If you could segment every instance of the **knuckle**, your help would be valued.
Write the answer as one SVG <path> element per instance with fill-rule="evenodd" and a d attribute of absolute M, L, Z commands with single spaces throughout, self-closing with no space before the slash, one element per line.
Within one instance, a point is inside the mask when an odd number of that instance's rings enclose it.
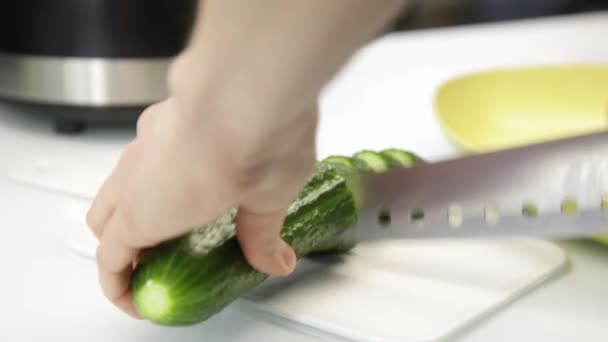
<path fill-rule="evenodd" d="M 254 189 L 260 185 L 268 176 L 272 169 L 272 165 L 262 162 L 257 162 L 257 163 L 237 165 L 233 170 L 231 174 L 231 180 L 236 187 L 241 190 L 246 191 Z"/>
<path fill-rule="evenodd" d="M 149 122 L 154 114 L 156 104 L 153 104 L 145 109 L 139 116 L 137 119 L 136 130 L 136 134 L 141 134 L 146 128 L 149 124 Z"/>
<path fill-rule="evenodd" d="M 156 119 L 157 115 L 162 107 L 167 104 L 167 99 L 159 102 L 154 103 L 145 108 L 138 117 L 136 127 L 136 133 L 140 134 L 147 129 L 152 126 L 155 119 Z"/>

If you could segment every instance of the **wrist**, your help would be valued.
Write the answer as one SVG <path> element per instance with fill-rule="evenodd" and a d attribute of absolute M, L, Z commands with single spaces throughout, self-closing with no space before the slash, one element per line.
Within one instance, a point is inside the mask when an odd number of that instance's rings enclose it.
<path fill-rule="evenodd" d="M 261 63 L 254 57 L 246 55 L 227 59 L 213 53 L 205 53 L 201 47 L 191 47 L 175 59 L 170 71 L 169 86 L 172 95 L 185 105 L 184 114 L 190 120 L 199 120 L 202 116 L 214 114 L 199 108 L 212 109 L 232 115 L 238 115 L 240 119 L 246 120 L 253 118 L 260 120 L 274 121 L 304 112 L 310 108 L 310 104 L 316 102 L 320 90 L 313 87 L 304 87 L 307 91 L 300 90 L 297 94 L 293 89 L 306 81 L 296 77 L 288 78 L 273 71 L 268 62 Z"/>
<path fill-rule="evenodd" d="M 198 131 L 203 128 L 236 132 L 241 133 L 247 129 L 251 135 L 259 131 L 259 135 L 270 131 L 288 127 L 294 122 L 299 121 L 310 112 L 311 108 L 316 106 L 316 97 L 304 105 L 284 98 L 278 93 L 259 83 L 272 82 L 269 77 L 264 79 L 251 77 L 242 68 L 242 64 L 233 67 L 226 64 L 216 63 L 212 57 L 204 56 L 201 52 L 191 49 L 185 51 L 176 58 L 170 69 L 169 78 L 169 85 L 171 96 L 176 103 L 178 120 L 185 129 L 194 129 Z M 239 78 L 238 74 L 246 75 Z"/>

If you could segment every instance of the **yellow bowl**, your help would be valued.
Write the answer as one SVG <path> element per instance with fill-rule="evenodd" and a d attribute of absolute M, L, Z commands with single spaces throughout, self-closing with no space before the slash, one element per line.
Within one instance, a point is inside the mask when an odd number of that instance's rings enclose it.
<path fill-rule="evenodd" d="M 608 63 L 597 65 L 566 65 L 519 67 L 515 68 L 485 71 L 454 78 L 441 85 L 435 95 L 435 108 L 438 119 L 448 137 L 465 152 L 473 153 L 494 150 L 556 138 L 600 130 L 608 129 Z M 608 243 L 608 236 L 598 237 L 601 242 Z"/>

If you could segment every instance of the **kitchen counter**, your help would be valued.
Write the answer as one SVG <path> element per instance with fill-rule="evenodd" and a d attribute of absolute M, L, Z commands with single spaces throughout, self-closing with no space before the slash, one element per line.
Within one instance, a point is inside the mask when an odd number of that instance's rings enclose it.
<path fill-rule="evenodd" d="M 98 289 L 94 264 L 71 253 L 67 245 L 70 232 L 83 227 L 82 216 L 88 202 L 66 195 L 48 192 L 13 182 L 3 174 L 14 162 L 24 157 L 41 156 L 63 157 L 86 163 L 109 163 L 133 135 L 132 127 L 120 128 L 98 127 L 76 136 L 57 136 L 49 117 L 21 112 L 4 104 L 0 108 L 0 203 L 2 222 L 0 230 L 0 267 L 3 271 L 0 299 L 3 304 L 0 342 L 49 340 L 76 341 L 243 341 L 257 340 L 302 342 L 320 339 L 242 310 L 237 306 L 230 307 L 207 323 L 190 329 L 200 331 L 200 339 L 188 339 L 180 330 L 163 328 L 127 319 L 104 300 Z M 518 65 L 591 62 L 608 63 L 608 45 L 605 38 L 608 31 L 608 12 L 545 19 L 391 34 L 371 44 L 357 54 L 324 93 L 321 104 L 322 115 L 318 140 L 319 157 L 332 153 L 349 153 L 362 148 L 374 149 L 395 146 L 412 150 L 428 159 L 440 159 L 457 153 L 436 122 L 433 111 L 433 93 L 438 84 L 453 76 L 482 69 Z M 606 341 L 608 332 L 608 248 L 589 241 L 559 242 L 571 263 L 563 274 L 459 334 L 452 342 L 513 341 Z"/>

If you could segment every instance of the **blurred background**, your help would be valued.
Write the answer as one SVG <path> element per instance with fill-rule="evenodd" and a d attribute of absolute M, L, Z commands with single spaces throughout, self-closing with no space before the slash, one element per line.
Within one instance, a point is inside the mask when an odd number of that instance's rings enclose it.
<path fill-rule="evenodd" d="M 407 30 L 460 25 L 465 25 L 510 20 L 517 20 L 558 15 L 563 15 L 608 9 L 608 0 L 416 0 L 406 14 L 402 15 L 392 27 L 393 30 Z"/>
<path fill-rule="evenodd" d="M 53 0 L 6 0 L 0 13 L 0 99 L 14 111 L 24 109 L 33 112 L 55 116 L 55 129 L 62 133 L 79 133 L 90 124 L 132 123 L 146 106 L 164 98 L 167 92 L 165 78 L 170 61 L 186 44 L 194 15 L 197 0 Z M 608 0 L 417 0 L 389 28 L 387 32 L 414 30 L 551 16 L 603 10 L 608 9 Z"/>
<path fill-rule="evenodd" d="M 135 132 L 133 123 L 145 107 L 166 97 L 166 73 L 171 60 L 187 43 L 197 0 L 3 0 L 0 12 L 0 208 L 0 265 L 3 275 L 0 341 L 176 341 L 185 342 L 214 341 L 248 342 L 252 340 L 304 342 L 318 341 L 301 333 L 311 322 L 282 323 L 232 307 L 212 323 L 184 329 L 163 330 L 127 320 L 106 301 L 99 289 L 94 259 L 97 242 L 83 222 L 90 203 Z M 608 0 L 416 0 L 383 34 L 388 34 L 362 50 L 324 93 L 318 143 L 318 157 L 397 147 L 409 150 L 430 161 L 564 134 L 608 127 Z M 417 257 L 403 257 L 416 265 L 399 267 L 391 248 L 384 265 L 347 277 L 363 284 L 360 291 L 332 276 L 324 277 L 299 299 L 295 310 L 334 305 L 348 313 L 316 316 L 318 333 L 330 325 L 341 331 L 385 331 L 385 324 L 399 333 L 422 337 L 420 341 L 448 340 L 462 342 L 508 341 L 606 342 L 608 314 L 608 236 L 591 241 L 569 241 L 537 246 L 479 244 L 475 254 L 467 243 L 463 251 L 442 246 L 432 253 L 410 248 Z M 362 302 L 385 305 L 382 310 L 371 310 L 336 298 L 336 291 Z M 467 327 L 460 340 L 444 336 L 456 327 Z M 554 265 L 562 265 L 564 254 L 568 260 L 566 272 L 558 274 Z M 371 312 L 389 313 L 398 319 L 385 321 L 383 314 L 363 318 Z M 520 71 L 511 68 L 531 65 L 539 67 Z M 570 63 L 582 63 L 585 67 L 569 68 Z M 373 299 L 386 293 L 385 301 Z M 541 285 L 539 279 L 553 280 Z"/>

